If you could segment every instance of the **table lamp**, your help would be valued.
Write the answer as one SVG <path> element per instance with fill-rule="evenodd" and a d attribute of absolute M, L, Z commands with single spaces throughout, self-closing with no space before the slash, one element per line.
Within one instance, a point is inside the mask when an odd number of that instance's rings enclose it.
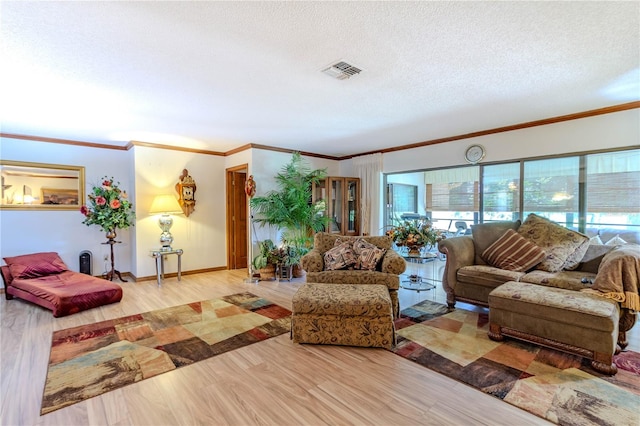
<path fill-rule="evenodd" d="M 171 244 L 173 240 L 170 230 L 173 224 L 172 214 L 181 214 L 182 210 L 175 196 L 173 195 L 157 195 L 153 201 L 149 213 L 152 214 L 160 214 L 158 222 L 159 226 L 163 232 L 161 234 L 160 239 L 162 250 L 171 250 Z"/>

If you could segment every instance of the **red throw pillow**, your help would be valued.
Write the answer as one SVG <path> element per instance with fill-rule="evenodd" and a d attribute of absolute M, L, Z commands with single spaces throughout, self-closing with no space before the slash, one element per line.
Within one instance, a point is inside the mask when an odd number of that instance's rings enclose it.
<path fill-rule="evenodd" d="M 35 278 L 63 272 L 68 270 L 67 266 L 62 260 L 56 252 L 43 252 L 31 254 L 4 258 L 14 279 L 24 279 Z"/>
<path fill-rule="evenodd" d="M 526 271 L 543 261 L 546 257 L 545 251 L 534 243 L 526 239 L 512 229 L 509 229 L 497 240 L 486 249 L 482 254 L 482 258 L 490 265 L 502 269 L 521 272 Z"/>

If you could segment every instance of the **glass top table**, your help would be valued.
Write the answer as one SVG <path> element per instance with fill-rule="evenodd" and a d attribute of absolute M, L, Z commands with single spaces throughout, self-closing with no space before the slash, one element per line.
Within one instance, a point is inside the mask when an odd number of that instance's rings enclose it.
<path fill-rule="evenodd" d="M 164 248 L 159 249 L 150 250 L 150 256 L 154 258 L 156 263 L 157 285 L 161 286 L 162 282 L 164 279 L 164 257 L 167 255 L 173 254 L 177 255 L 178 261 L 177 277 L 178 281 L 181 281 L 181 257 L 183 253 L 183 249 Z"/>
<path fill-rule="evenodd" d="M 436 253 L 426 252 L 427 253 L 422 253 L 418 256 L 410 256 L 406 254 L 402 254 L 403 258 L 409 262 L 409 273 L 404 275 L 403 279 L 401 279 L 400 286 L 401 288 L 418 292 L 423 291 L 428 291 L 433 289 L 436 287 L 434 278 L 428 278 L 421 275 L 419 265 L 429 262 L 433 262 L 437 257 Z"/>

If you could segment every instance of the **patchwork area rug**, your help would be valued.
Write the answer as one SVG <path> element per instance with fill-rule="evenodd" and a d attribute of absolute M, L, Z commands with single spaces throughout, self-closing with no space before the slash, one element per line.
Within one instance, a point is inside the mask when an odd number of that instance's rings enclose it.
<path fill-rule="evenodd" d="M 141 380 L 203 360 L 225 352 L 289 332 L 291 311 L 250 293 L 241 293 L 225 297 L 178 306 L 54 332 L 41 411 L 41 415 Z"/>
<path fill-rule="evenodd" d="M 625 350 L 614 358 L 619 370 L 614 377 L 602 375 L 591 368 L 588 361 L 576 356 L 507 338 L 505 342 L 493 342 L 488 337 L 488 314 L 456 309 L 451 311 L 445 306 L 427 300 L 404 310 L 396 321 L 398 343 L 393 352 L 399 355 L 466 384 L 511 404 L 557 424 L 585 425 L 640 425 L 640 353 Z"/>

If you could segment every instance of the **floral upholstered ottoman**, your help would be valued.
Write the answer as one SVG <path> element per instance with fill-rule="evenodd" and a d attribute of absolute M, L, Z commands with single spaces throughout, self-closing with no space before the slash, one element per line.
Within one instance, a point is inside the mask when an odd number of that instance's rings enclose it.
<path fill-rule="evenodd" d="M 616 375 L 617 367 L 613 362 L 613 356 L 617 348 L 619 309 L 616 301 L 583 292 L 519 282 L 508 282 L 496 288 L 489 295 L 489 319 L 490 327 L 489 336 L 492 340 L 501 341 L 505 335 L 572 353 L 591 360 L 591 365 L 595 370 L 608 375 Z"/>
<path fill-rule="evenodd" d="M 302 343 L 376 347 L 391 349 L 395 344 L 395 332 L 391 299 L 386 285 L 368 285 L 307 283 L 300 287 L 293 297 L 292 304 L 291 337 L 295 343 Z"/>

